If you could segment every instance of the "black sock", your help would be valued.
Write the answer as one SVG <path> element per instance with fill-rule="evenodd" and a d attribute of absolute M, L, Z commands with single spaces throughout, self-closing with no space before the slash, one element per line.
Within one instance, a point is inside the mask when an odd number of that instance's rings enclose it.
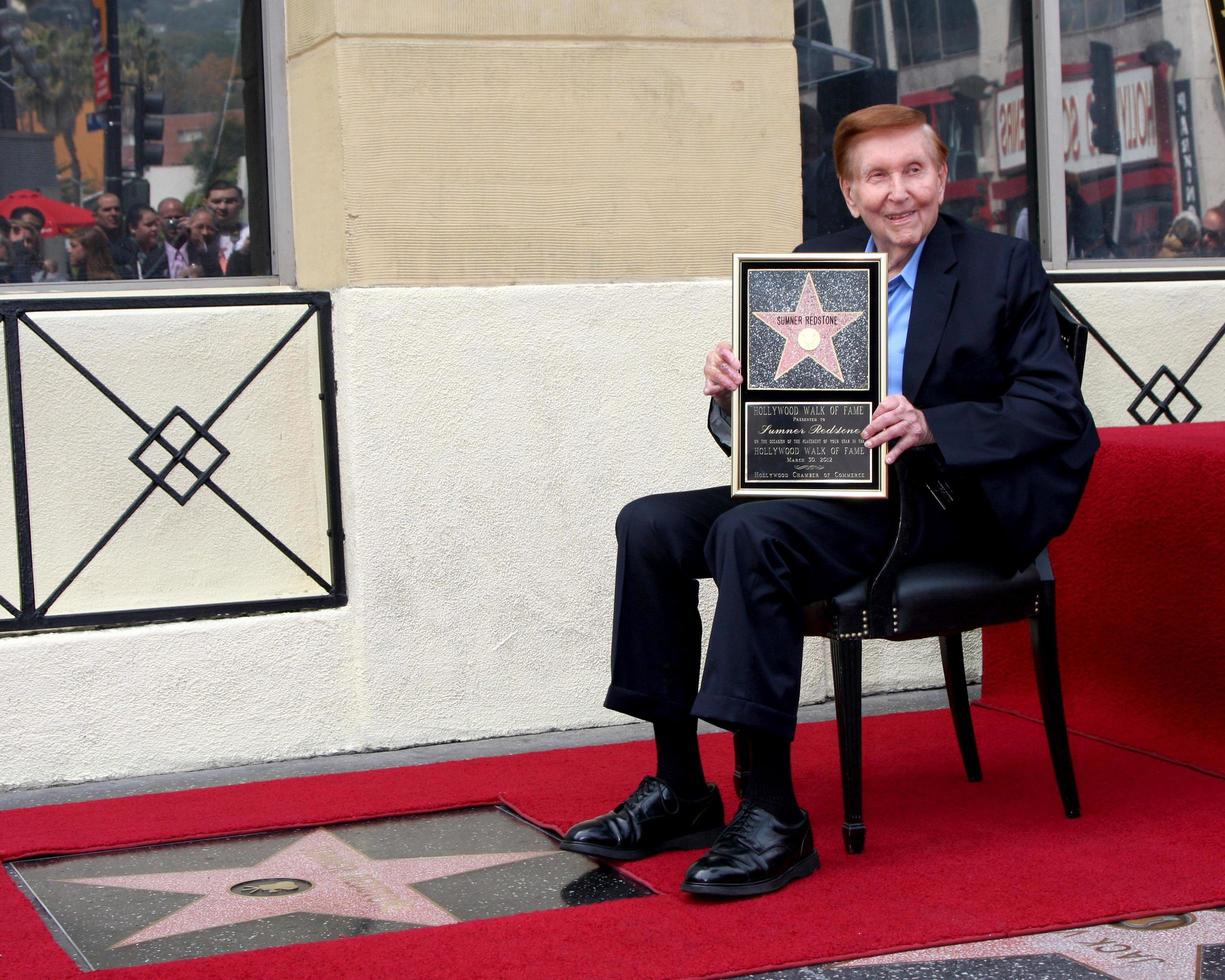
<path fill-rule="evenodd" d="M 742 732 L 751 761 L 750 768 L 744 774 L 744 799 L 767 810 L 784 823 L 794 823 L 803 815 L 794 792 L 791 768 L 791 740 L 752 730 Z"/>
<path fill-rule="evenodd" d="M 706 794 L 706 783 L 697 741 L 697 719 L 691 717 L 654 722 L 654 729 L 657 758 L 657 776 L 683 799 L 695 799 Z"/>

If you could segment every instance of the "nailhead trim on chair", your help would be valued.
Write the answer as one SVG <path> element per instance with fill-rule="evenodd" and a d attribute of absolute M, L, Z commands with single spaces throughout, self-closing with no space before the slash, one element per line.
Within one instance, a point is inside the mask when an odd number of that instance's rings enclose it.
<path fill-rule="evenodd" d="M 870 631 L 869 626 L 869 621 L 868 612 L 865 608 L 862 612 L 862 632 L 835 632 L 834 635 L 839 639 L 862 639 L 868 637 Z"/>

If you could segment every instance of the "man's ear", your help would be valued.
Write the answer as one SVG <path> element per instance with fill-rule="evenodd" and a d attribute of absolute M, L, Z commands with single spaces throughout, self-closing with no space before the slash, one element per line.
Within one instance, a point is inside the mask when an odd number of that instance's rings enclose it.
<path fill-rule="evenodd" d="M 944 201 L 948 177 L 948 165 L 946 160 L 941 166 L 939 174 L 940 182 L 939 199 L 938 204 L 942 205 Z"/>
<path fill-rule="evenodd" d="M 851 194 L 851 181 L 847 180 L 843 178 L 839 178 L 839 185 L 844 197 L 844 200 L 852 217 L 858 219 L 860 215 L 858 207 L 853 201 Z"/>

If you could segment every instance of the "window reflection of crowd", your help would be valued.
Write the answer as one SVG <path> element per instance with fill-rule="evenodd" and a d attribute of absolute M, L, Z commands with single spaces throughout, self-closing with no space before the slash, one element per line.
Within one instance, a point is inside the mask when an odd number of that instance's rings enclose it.
<path fill-rule="evenodd" d="M 150 280 L 252 275 L 250 228 L 240 220 L 244 202 L 242 191 L 232 181 L 216 180 L 205 191 L 205 204 L 188 213 L 181 199 L 169 197 L 160 201 L 156 209 L 145 205 L 135 205 L 122 215 L 119 198 L 113 194 L 102 194 L 95 203 L 96 228 L 103 234 L 108 244 L 114 276 L 123 279 Z M 108 269 L 99 274 L 82 260 L 71 262 L 72 279 L 113 278 Z"/>
<path fill-rule="evenodd" d="M 102 193 L 94 203 L 94 224 L 73 229 L 67 236 L 68 268 L 62 272 L 54 260 L 44 258 L 42 233 L 47 220 L 41 211 L 33 207 L 16 207 L 9 218 L 0 217 L 0 283 L 177 279 L 252 275 L 250 228 L 240 219 L 245 203 L 241 189 L 229 180 L 216 180 L 205 189 L 205 203 L 188 213 L 181 199 L 170 197 L 161 200 L 156 208 L 137 204 L 124 213 L 118 194 Z"/>

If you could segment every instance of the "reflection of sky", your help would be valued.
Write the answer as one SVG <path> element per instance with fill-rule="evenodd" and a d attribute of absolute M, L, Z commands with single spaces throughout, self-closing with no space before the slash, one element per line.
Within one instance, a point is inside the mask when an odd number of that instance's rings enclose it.
<path fill-rule="evenodd" d="M 808 356 L 775 382 L 774 377 L 785 346 L 785 339 L 751 314 L 755 312 L 793 311 L 798 304 L 807 269 L 778 269 L 774 270 L 748 270 L 748 338 L 747 379 L 751 388 L 798 390 L 866 390 L 869 383 L 868 343 L 869 319 L 866 315 L 840 332 L 832 341 L 845 377 L 842 383 Z M 863 269 L 812 270 L 814 287 L 824 309 L 831 312 L 868 309 L 870 273 Z"/>

